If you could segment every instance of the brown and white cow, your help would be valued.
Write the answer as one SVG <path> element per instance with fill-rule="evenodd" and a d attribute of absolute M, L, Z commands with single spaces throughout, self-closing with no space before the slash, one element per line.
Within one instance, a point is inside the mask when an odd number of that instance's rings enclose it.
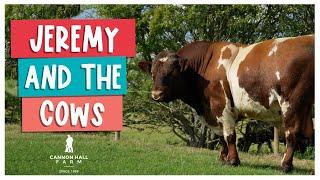
<path fill-rule="evenodd" d="M 237 121 L 246 118 L 256 119 L 284 126 L 287 148 L 281 163 L 283 170 L 289 172 L 292 168 L 293 155 L 297 144 L 305 138 L 311 138 L 313 134 L 313 123 L 311 117 L 311 110 L 314 103 L 314 35 L 274 39 L 250 45 L 225 42 L 197 42 L 191 43 L 182 48 L 178 52 L 164 51 L 158 54 L 153 62 L 141 61 L 138 66 L 143 70 L 151 74 L 153 79 L 152 98 L 156 101 L 168 102 L 176 99 L 180 99 L 195 109 L 199 115 L 203 115 L 207 126 L 220 136 L 222 147 L 220 155 L 220 159 L 232 165 L 239 165 L 240 163 L 236 147 L 236 139 L 235 126 Z"/>

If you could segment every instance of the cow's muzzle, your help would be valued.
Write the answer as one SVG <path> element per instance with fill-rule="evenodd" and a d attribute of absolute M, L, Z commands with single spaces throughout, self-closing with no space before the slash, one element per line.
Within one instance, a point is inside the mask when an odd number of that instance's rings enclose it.
<path fill-rule="evenodd" d="M 164 92 L 163 91 L 155 90 L 151 92 L 151 97 L 152 95 L 153 100 L 157 101 L 161 101 L 162 100 L 164 96 Z"/>

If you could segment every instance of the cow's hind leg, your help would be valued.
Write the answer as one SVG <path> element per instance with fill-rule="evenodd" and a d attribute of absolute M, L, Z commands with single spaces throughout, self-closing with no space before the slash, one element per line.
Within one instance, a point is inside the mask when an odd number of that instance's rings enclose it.
<path fill-rule="evenodd" d="M 297 140 L 296 136 L 297 134 L 296 128 L 294 127 L 287 127 L 285 132 L 286 144 L 286 151 L 283 158 L 281 162 L 281 166 L 284 171 L 287 172 L 291 171 L 293 167 L 292 160 L 293 162 L 293 157 L 296 146 Z"/>
<path fill-rule="evenodd" d="M 310 114 L 314 101 L 314 52 L 313 54 L 314 49 L 310 47 L 310 56 L 306 59 L 302 59 L 298 58 L 293 60 L 286 66 L 285 73 L 281 79 L 281 88 L 282 98 L 278 99 L 280 103 L 282 114 L 283 112 L 283 120 L 285 128 L 286 145 L 287 147 L 286 152 L 281 163 L 282 168 L 286 172 L 292 170 L 293 166 L 292 164 L 294 152 L 297 147 L 297 145 L 302 137 L 308 137 L 312 136 L 312 122 Z"/>
<path fill-rule="evenodd" d="M 313 125 L 307 125 L 311 120 L 310 111 L 311 107 L 310 106 L 306 106 L 301 108 L 300 107 L 300 111 L 293 111 L 293 109 L 289 110 L 284 119 L 285 130 L 286 146 L 287 149 L 281 162 L 281 166 L 284 171 L 287 172 L 291 171 L 293 167 L 292 160 L 293 162 L 293 157 L 294 153 L 298 146 L 301 140 L 302 139 L 311 137 L 311 133 L 308 133 L 309 129 L 313 129 L 308 127 Z"/>
<path fill-rule="evenodd" d="M 261 151 L 261 150 L 263 143 L 258 143 L 257 151 L 258 155 Z"/>
<path fill-rule="evenodd" d="M 246 140 L 244 148 L 244 152 L 248 152 L 252 144 L 251 140 Z"/>
<path fill-rule="evenodd" d="M 292 170 L 293 166 L 292 164 L 293 158 L 294 153 L 302 139 L 311 137 L 313 132 L 311 116 L 311 110 L 312 104 L 308 102 L 299 101 L 300 103 L 295 104 L 291 104 L 291 105 L 288 110 L 284 115 L 285 136 L 286 140 L 286 146 L 287 148 L 285 153 L 281 162 L 281 166 L 284 171 L 287 172 Z"/>
<path fill-rule="evenodd" d="M 268 140 L 267 145 L 268 143 L 268 147 L 271 153 L 273 153 L 273 148 L 270 140 Z"/>

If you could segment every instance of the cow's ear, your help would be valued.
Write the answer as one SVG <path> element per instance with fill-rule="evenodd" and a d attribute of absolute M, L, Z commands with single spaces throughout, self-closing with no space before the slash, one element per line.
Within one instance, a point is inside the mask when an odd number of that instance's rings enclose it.
<path fill-rule="evenodd" d="M 145 72 L 149 74 L 151 74 L 151 70 L 152 62 L 148 61 L 140 61 L 138 64 L 139 68 Z"/>

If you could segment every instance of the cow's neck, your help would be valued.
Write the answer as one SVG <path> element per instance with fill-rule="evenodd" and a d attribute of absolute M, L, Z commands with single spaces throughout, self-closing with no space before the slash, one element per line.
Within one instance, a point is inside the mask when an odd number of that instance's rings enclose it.
<path fill-rule="evenodd" d="M 221 53 L 221 48 L 226 46 L 230 46 L 231 52 L 231 56 L 228 62 L 224 64 L 225 68 L 229 69 L 234 59 L 237 55 L 239 51 L 238 47 L 242 47 L 246 46 L 241 44 L 227 43 L 225 42 L 221 43 L 217 42 L 210 45 L 212 50 L 207 50 L 200 53 L 193 53 L 196 54 L 190 57 L 192 58 L 188 58 L 188 53 L 185 52 L 186 56 L 180 56 L 189 59 L 187 60 L 182 59 L 178 61 L 180 65 L 185 78 L 185 86 L 182 88 L 178 88 L 184 91 L 181 98 L 184 102 L 188 104 L 198 111 L 203 113 L 205 107 L 207 108 L 209 101 L 204 94 L 205 89 L 208 85 L 210 80 L 205 78 L 205 73 L 213 67 L 210 67 L 210 61 L 219 59 L 211 59 L 215 53 Z M 220 80 L 227 79 L 226 74 L 219 74 Z M 189 48 L 186 50 L 193 51 L 195 50 Z"/>
<path fill-rule="evenodd" d="M 207 69 L 208 65 L 210 61 L 210 58 L 205 58 L 206 54 L 202 54 L 204 55 L 200 55 L 197 57 L 192 59 L 186 60 L 180 60 L 180 64 L 183 72 L 190 72 L 198 75 L 203 76 Z"/>
<path fill-rule="evenodd" d="M 203 75 L 206 68 L 205 66 L 209 62 L 204 62 L 204 61 L 201 56 L 199 59 L 189 60 L 181 60 L 180 64 L 182 71 L 184 84 L 183 82 L 182 87 L 178 88 L 183 91 L 176 94 L 180 94 L 178 98 L 189 105 L 196 110 L 199 115 L 202 115 L 204 110 L 203 107 L 204 89 L 208 84 L 209 82 L 203 78 Z"/>

